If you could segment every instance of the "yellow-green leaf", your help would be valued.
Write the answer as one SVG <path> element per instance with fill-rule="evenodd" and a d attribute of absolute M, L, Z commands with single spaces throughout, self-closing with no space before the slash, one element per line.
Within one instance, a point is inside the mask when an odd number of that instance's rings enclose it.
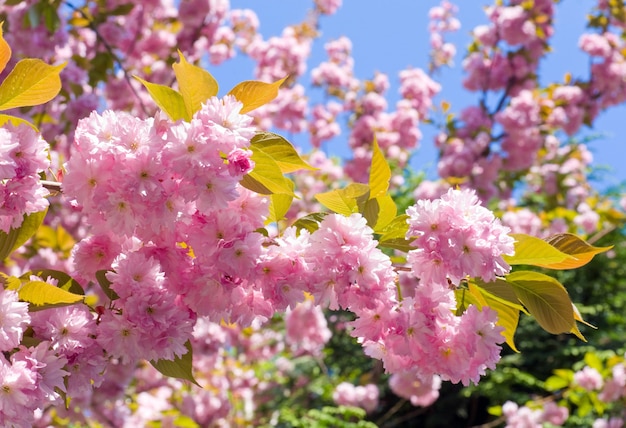
<path fill-rule="evenodd" d="M 283 219 L 288 211 L 290 207 L 293 200 L 293 196 L 285 194 L 273 194 L 269 196 L 270 200 L 269 213 L 268 219 L 266 220 L 266 224 L 279 221 Z"/>
<path fill-rule="evenodd" d="M 14 68 L 0 86 L 0 110 L 5 110 L 18 107 L 31 106 L 42 104 L 48 102 L 58 94 L 61 88 L 60 72 L 65 67 L 66 63 L 55 66 L 51 66 L 38 59 L 23 59 L 16 64 Z"/>
<path fill-rule="evenodd" d="M 281 136 L 270 132 L 258 132 L 251 140 L 251 146 L 252 150 L 258 150 L 270 156 L 278 165 L 282 173 L 289 173 L 303 169 L 312 170 L 317 170 L 317 168 L 311 166 L 302 159 L 291 143 Z"/>
<path fill-rule="evenodd" d="M 82 301 L 84 296 L 76 294 L 70 292 L 43 281 L 29 281 L 22 286 L 18 292 L 19 298 L 22 300 L 37 306 L 61 306 L 68 305 Z"/>
<path fill-rule="evenodd" d="M 25 243 L 34 235 L 42 223 L 47 211 L 47 210 L 24 216 L 24 220 L 20 226 L 15 229 L 11 228 L 8 234 L 0 230 L 0 261 L 4 260 L 7 257 L 15 250 L 22 246 Z"/>
<path fill-rule="evenodd" d="M 518 271 L 508 275 L 506 279 L 513 287 L 518 298 L 540 325 L 544 329 L 552 334 L 569 333 L 575 326 L 575 321 L 572 303 L 566 290 L 561 283 L 554 278 L 537 272 L 525 271 Z"/>
<path fill-rule="evenodd" d="M 13 276 L 9 276 L 1 272 L 0 273 L 0 286 L 2 286 L 6 289 L 16 291 L 19 289 L 22 283 L 20 279 L 17 277 Z"/>
<path fill-rule="evenodd" d="M 150 361 L 151 365 L 164 375 L 170 377 L 186 380 L 200 387 L 200 386 L 192 375 L 192 348 L 190 343 L 188 340 L 185 345 L 187 349 L 187 353 L 179 357 L 177 357 L 173 360 L 166 360 L 162 359 L 157 361 Z"/>
<path fill-rule="evenodd" d="M 207 71 L 186 61 L 182 53 L 178 51 L 180 58 L 180 62 L 172 64 L 178 84 L 179 90 L 183 98 L 189 118 L 192 116 L 201 108 L 201 104 L 205 102 L 210 98 L 218 94 L 218 84 L 214 77 Z"/>
<path fill-rule="evenodd" d="M 0 73 L 4 70 L 11 56 L 11 49 L 9 45 L 6 41 L 3 36 L 3 30 L 2 28 L 4 21 L 0 21 Z"/>
<path fill-rule="evenodd" d="M 28 121 L 19 117 L 13 116 L 12 115 L 0 114 L 0 127 L 5 125 L 7 123 L 11 123 L 13 126 L 26 125 L 30 126 L 34 131 L 39 132 L 38 128 L 35 125 Z"/>
<path fill-rule="evenodd" d="M 244 105 L 239 113 L 244 114 L 270 102 L 278 96 L 278 90 L 287 77 L 272 83 L 267 83 L 259 81 L 245 81 L 238 84 L 227 93 L 232 95 Z"/>
<path fill-rule="evenodd" d="M 137 76 L 133 76 L 144 85 L 157 105 L 162 110 L 174 121 L 181 119 L 190 122 L 191 116 L 188 112 L 182 95 L 177 91 L 167 86 L 158 84 L 151 83 L 142 79 Z"/>
<path fill-rule="evenodd" d="M 251 146 L 252 154 L 251 159 L 255 162 L 255 167 L 248 175 L 262 185 L 270 193 L 261 193 L 264 194 L 285 194 L 295 196 L 294 191 L 294 185 L 292 181 L 285 177 L 276 161 L 270 156 L 254 146 Z M 245 186 L 248 182 L 244 177 L 242 184 Z"/>
<path fill-rule="evenodd" d="M 296 227 L 297 230 L 305 229 L 312 233 L 318 229 L 320 222 L 329 214 L 324 212 L 318 212 L 316 213 L 312 213 L 300 218 L 294 222 L 292 226 Z"/>
<path fill-rule="evenodd" d="M 487 283 L 479 278 L 473 278 L 471 282 L 481 289 L 484 294 L 489 294 L 490 298 L 501 301 L 502 303 L 522 312 L 527 313 L 523 306 L 521 304 L 514 290 L 513 286 L 503 279 L 497 279 L 494 281 Z"/>
<path fill-rule="evenodd" d="M 484 300 L 485 305 L 496 311 L 498 315 L 498 319 L 497 324 L 505 329 L 502 334 L 504 337 L 506 342 L 513 351 L 519 352 L 514 343 L 514 335 L 517 328 L 521 306 L 518 304 L 511 304 L 507 299 L 503 299 L 494 295 L 472 281 L 469 281 L 469 289 L 474 293 L 480 293 Z"/>
<path fill-rule="evenodd" d="M 373 145 L 373 149 L 369 180 L 370 192 L 370 198 L 376 198 L 386 194 L 389 186 L 389 182 L 391 178 L 391 169 L 386 161 L 382 152 L 380 149 L 376 139 L 374 139 Z"/>
<path fill-rule="evenodd" d="M 571 257 L 561 262 L 542 266 L 553 269 L 571 269 L 580 267 L 588 263 L 597 254 L 605 252 L 614 247 L 594 247 L 575 235 L 567 233 L 552 235 L 545 239 L 546 242 L 561 252 L 571 256 Z"/>
<path fill-rule="evenodd" d="M 511 265 L 517 265 L 521 264 L 547 267 L 558 264 L 573 258 L 573 257 L 560 251 L 549 243 L 541 239 L 529 235 L 521 234 L 510 234 L 515 240 L 515 254 L 512 256 L 503 256 L 504 260 Z"/>
<path fill-rule="evenodd" d="M 382 195 L 377 197 L 376 200 L 379 206 L 378 219 L 373 228 L 375 232 L 380 232 L 396 218 L 397 212 L 397 207 L 393 199 L 390 195 L 386 193 Z"/>
<path fill-rule="evenodd" d="M 344 189 L 339 189 L 317 194 L 315 197 L 319 202 L 332 211 L 336 213 L 348 216 L 359 211 L 359 204 L 362 200 L 363 203 L 369 199 L 369 186 L 361 183 L 352 183 Z"/>
<path fill-rule="evenodd" d="M 53 278 L 57 280 L 57 286 L 58 288 L 72 293 L 78 295 L 84 295 L 84 291 L 81 285 L 73 278 L 68 274 L 62 271 L 50 269 L 41 269 L 43 270 L 30 271 L 23 274 L 22 273 L 21 280 L 28 280 L 31 276 L 35 276 L 45 281 L 49 278 Z"/>
<path fill-rule="evenodd" d="M 266 187 L 256 179 L 249 174 L 246 174 L 239 183 L 240 184 L 247 189 L 262 195 L 269 195 L 273 193 Z"/>
<path fill-rule="evenodd" d="M 396 217 L 378 233 L 382 234 L 380 241 L 385 240 L 397 238 L 405 238 L 409 228 L 408 221 L 409 216 L 405 214 L 401 214 Z"/>
<path fill-rule="evenodd" d="M 377 233 L 381 233 L 382 235 L 379 239 L 379 246 L 390 248 L 406 252 L 408 252 L 416 248 L 410 244 L 416 238 L 406 239 L 406 234 L 408 230 L 409 226 L 407 222 L 408 217 L 405 213 L 394 218 L 389 224 L 384 227 L 382 231 L 376 231 Z"/>

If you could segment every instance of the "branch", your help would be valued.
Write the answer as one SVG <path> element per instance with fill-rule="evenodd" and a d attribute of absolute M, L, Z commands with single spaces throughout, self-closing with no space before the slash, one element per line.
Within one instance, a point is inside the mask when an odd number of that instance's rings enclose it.
<path fill-rule="evenodd" d="M 39 181 L 41 182 L 42 186 L 50 191 L 58 192 L 62 192 L 61 187 L 61 183 L 59 182 L 44 180 Z"/>
<path fill-rule="evenodd" d="M 97 38 L 102 44 L 118 66 L 122 70 L 124 78 L 132 92 L 139 102 L 139 104 L 144 114 L 149 115 L 149 113 L 141 98 L 133 86 L 128 72 L 122 62 L 113 49 L 99 32 L 96 25 L 90 17 L 82 10 L 73 5 L 69 1 L 65 1 L 65 3 L 69 8 L 78 13 L 88 22 L 88 27 L 95 33 Z"/>

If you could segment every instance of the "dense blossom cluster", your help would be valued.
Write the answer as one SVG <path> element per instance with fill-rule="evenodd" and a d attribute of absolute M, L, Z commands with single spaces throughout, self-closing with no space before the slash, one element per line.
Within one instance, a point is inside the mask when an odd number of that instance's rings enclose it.
<path fill-rule="evenodd" d="M 40 178 L 50 166 L 61 171 L 63 200 L 54 224 L 68 226 L 77 242 L 70 251 L 37 247 L 35 256 L 23 252 L 5 268 L 18 278 L 25 270 L 56 268 L 71 275 L 98 304 L 92 307 L 82 303 L 34 311 L 12 289 L 0 289 L 0 426 L 54 425 L 56 417 L 86 424 L 94 422 L 115 426 L 175 425 L 175 414 L 186 415 L 202 426 L 228 426 L 231 420 L 250 422 L 275 396 L 288 397 L 311 381 L 295 367 L 305 358 L 320 362 L 332 334 L 323 310 L 350 311 L 354 318 L 343 326 L 389 376 L 389 389 L 417 406 L 428 406 L 438 399 L 442 381 L 473 384 L 499 361 L 504 335 L 495 310 L 459 302 L 472 277 L 489 282 L 510 272 L 503 256 L 513 254 L 512 232 L 544 236 L 577 228 L 591 235 L 604 221 L 586 180 L 592 157 L 585 144 L 560 142 L 591 124 L 602 110 L 626 101 L 624 40 L 610 28 L 624 28 L 607 1 L 600 1 L 596 11 L 609 17 L 600 32 L 582 34 L 578 47 L 590 57 L 590 78 L 540 86 L 538 64 L 548 52 L 555 12 L 553 0 L 507 1 L 485 9 L 488 23 L 472 30 L 473 44 L 463 62 L 465 88 L 480 94 L 480 103 L 447 116 L 436 141 L 440 182 L 423 181 L 413 193 L 417 202 L 406 210 L 410 248 L 405 259 L 382 252 L 365 215 L 318 214 L 313 229 L 285 225 L 309 213 L 323 211 L 313 195 L 342 186 L 347 177 L 367 184 L 374 140 L 392 167 L 391 192 L 404 183 L 403 171 L 423 137 L 419 125 L 431 120 L 441 86 L 424 70 L 410 66 L 398 73 L 399 101 L 388 104 L 390 78 L 382 72 L 362 80 L 356 76 L 350 38 L 341 37 L 325 44 L 328 59 L 310 70 L 311 83 L 326 92 L 325 102 L 311 105 L 303 82 L 321 19 L 337 12 L 342 0 L 316 0 L 305 22 L 287 26 L 279 35 L 263 38 L 257 14 L 250 10 L 231 10 L 228 0 L 153 1 L 134 4 L 87 2 L 81 7 L 63 3 L 73 11 L 72 20 L 34 0 L 6 4 L 7 40 L 16 52 L 7 69 L 22 55 L 67 64 L 61 75 L 63 91 L 51 104 L 14 113 L 35 120 L 54 150 L 31 127 L 6 124 L 0 128 L 0 232 L 19 226 L 25 215 L 45 210 L 49 204 Z M 241 52 L 255 62 L 254 78 L 268 82 L 288 77 L 275 100 L 244 115 L 235 97 L 209 98 L 188 122 L 169 120 L 154 104 L 135 76 L 170 86 L 178 48 L 191 63 L 204 60 L 218 66 Z M 295 175 L 297 197 L 284 221 L 267 226 L 271 197 L 251 192 L 240 183 L 255 167 L 249 142 L 259 128 L 309 134 L 314 151 L 305 157 L 319 171 Z M 455 6 L 445 0 L 430 11 L 430 72 L 451 64 L 456 50 L 443 36 L 459 28 Z M 573 385 L 610 402 L 625 399 L 625 365 L 616 364 L 609 375 L 587 367 L 573 374 Z M 569 411 L 549 401 L 541 410 L 508 402 L 502 409 L 508 427 L 563 424 Z M 332 396 L 336 404 L 359 406 L 372 414 L 381 408 L 377 386 L 336 382 Z M 513 187 L 523 179 L 528 193 L 541 195 L 570 214 L 570 225 L 559 216 L 540 216 L 513 200 Z M 147 361 L 179 360 L 191 356 L 194 377 L 204 389 L 159 374 Z M 319 149 L 344 132 L 353 157 L 342 168 Z M 503 222 L 480 203 L 498 197 Z M 268 328 L 277 313 L 285 315 L 281 332 Z M 594 427 L 621 426 L 617 418 L 597 420 Z M 44 272 L 30 281 L 60 285 Z"/>
<path fill-rule="evenodd" d="M 23 125 L 16 127 L 8 124 L 0 129 L 0 231 L 8 233 L 10 229 L 20 227 L 25 215 L 35 213 L 47 209 L 48 203 L 46 196 L 50 193 L 41 184 L 39 174 L 46 171 L 50 164 L 48 157 L 48 144 L 29 126 Z"/>

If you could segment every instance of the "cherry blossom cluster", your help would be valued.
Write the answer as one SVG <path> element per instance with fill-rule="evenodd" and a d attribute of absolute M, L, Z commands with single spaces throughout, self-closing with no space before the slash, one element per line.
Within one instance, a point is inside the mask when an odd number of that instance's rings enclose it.
<path fill-rule="evenodd" d="M 26 215 L 42 211 L 48 207 L 48 201 L 46 197 L 49 193 L 41 183 L 39 174 L 47 171 L 50 165 L 48 157 L 48 143 L 44 141 L 40 135 L 27 125 L 14 126 L 7 124 L 0 129 L 0 231 L 8 233 L 10 229 L 20 227 Z"/>
<path fill-rule="evenodd" d="M 566 421 L 569 416 L 569 412 L 566 407 L 562 407 L 551 401 L 545 404 L 542 409 L 533 409 L 525 406 L 521 406 L 511 401 L 507 401 L 503 406 L 502 410 L 506 420 L 506 427 L 509 428 L 543 427 L 545 423 L 557 426 L 561 426 Z"/>
<path fill-rule="evenodd" d="M 379 397 L 379 389 L 375 384 L 359 385 L 356 386 L 347 382 L 343 382 L 337 385 L 333 393 L 333 399 L 336 404 L 363 408 L 365 411 L 370 412 L 374 411 L 378 405 Z"/>
<path fill-rule="evenodd" d="M 468 277 L 479 277 L 488 282 L 509 272 L 510 267 L 501 256 L 514 254 L 513 239 L 508 234 L 510 229 L 502 225 L 492 212 L 481 205 L 474 191 L 462 191 L 450 189 L 444 196 L 433 201 L 421 200 L 407 210 L 409 217 L 409 230 L 406 237 L 415 238 L 412 245 L 417 248 L 410 251 L 407 258 L 413 274 L 425 284 L 435 284 L 445 287 L 449 284 L 457 286 Z"/>
<path fill-rule="evenodd" d="M 429 26 L 431 53 L 430 66 L 431 70 L 435 70 L 443 66 L 449 66 L 453 65 L 453 59 L 456 53 L 456 47 L 451 42 L 445 42 L 444 37 L 445 33 L 457 31 L 460 27 L 460 22 L 455 16 L 458 11 L 457 6 L 445 0 L 441 4 L 430 9 L 429 14 L 430 21 Z"/>

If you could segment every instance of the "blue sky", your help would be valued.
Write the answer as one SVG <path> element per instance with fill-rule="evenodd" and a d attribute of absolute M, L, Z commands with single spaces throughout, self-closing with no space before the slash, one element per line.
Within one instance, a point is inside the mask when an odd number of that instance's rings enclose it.
<path fill-rule="evenodd" d="M 427 68 L 429 35 L 427 29 L 429 8 L 440 3 L 432 0 L 396 0 L 383 2 L 375 0 L 346 0 L 335 15 L 320 20 L 321 39 L 316 40 L 308 66 L 308 72 L 326 57 L 323 46 L 328 41 L 344 35 L 352 39 L 356 78 L 368 79 L 377 71 L 387 73 L 392 85 L 388 93 L 391 106 L 398 98 L 397 73 L 408 66 Z M 585 27 L 585 15 L 595 2 L 591 0 L 565 0 L 558 4 L 555 22 L 556 31 L 553 40 L 553 51 L 539 67 L 543 83 L 552 81 L 561 82 L 566 72 L 571 72 L 574 78 L 588 76 L 588 59 L 578 48 L 578 39 Z M 621 105 L 602 114 L 594 129 L 584 129 L 580 136 L 599 136 L 590 145 L 595 165 L 609 167 L 612 172 L 603 174 L 603 181 L 597 185 L 603 187 L 626 182 L 626 138 L 622 130 L 626 115 L 626 106 Z M 461 85 L 462 71 L 460 65 L 470 30 L 475 26 L 487 22 L 481 6 L 484 2 L 457 2 L 462 29 L 448 37 L 457 45 L 456 66 L 445 70 L 435 76 L 443 88 L 436 101 L 446 100 L 451 103 L 453 111 L 459 111 L 462 107 L 476 102 L 478 96 L 464 90 Z M 275 0 L 231 0 L 231 8 L 251 8 L 258 14 L 261 25 L 259 31 L 266 38 L 279 34 L 286 25 L 301 22 L 312 2 Z M 243 57 L 220 66 L 209 68 L 220 84 L 223 93 L 240 81 L 253 78 L 253 62 Z M 412 167 L 426 171 L 431 178 L 436 175 L 436 154 L 432 142 L 436 129 L 424 124 L 421 128 L 424 135 L 421 145 L 413 157 Z M 333 142 L 330 151 L 335 154 L 345 154 L 345 134 L 339 141 Z M 303 142 L 296 137 L 293 142 L 299 144 Z"/>

